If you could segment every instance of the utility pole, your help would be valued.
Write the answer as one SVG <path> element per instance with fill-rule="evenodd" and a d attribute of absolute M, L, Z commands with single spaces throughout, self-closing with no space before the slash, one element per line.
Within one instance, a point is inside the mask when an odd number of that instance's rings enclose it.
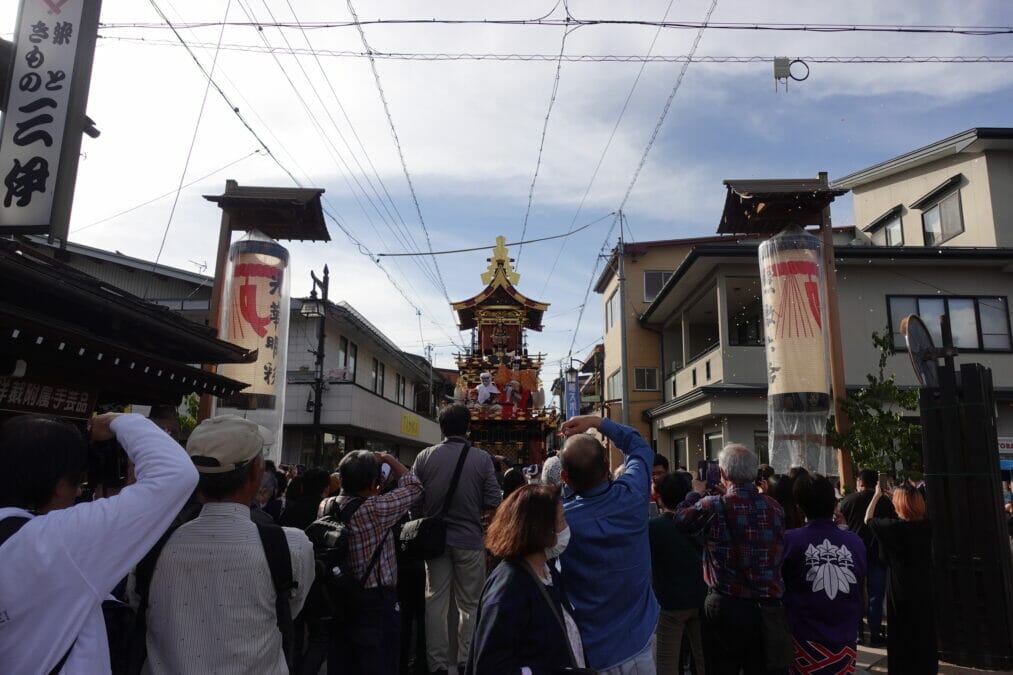
<path fill-rule="evenodd" d="M 622 423 L 627 426 L 630 422 L 629 405 L 629 381 L 627 327 L 627 308 L 625 282 L 625 271 L 624 232 L 625 228 L 623 211 L 618 212 L 620 231 L 618 247 L 618 291 L 620 298 L 620 328 L 621 362 L 620 374 L 622 389 Z"/>
<path fill-rule="evenodd" d="M 826 284 L 830 366 L 835 426 L 838 433 L 843 434 L 850 428 L 850 421 L 840 402 L 847 396 L 846 389 L 837 284 L 835 256 L 830 208 L 828 204 L 823 210 L 820 228 L 823 246 L 823 264 L 826 271 Z M 849 448 L 837 448 L 839 475 L 842 491 L 846 488 L 851 489 L 855 487 L 851 453 Z M 827 172 L 820 172 L 819 177 L 824 186 L 829 185 Z"/>
<path fill-rule="evenodd" d="M 429 399 L 430 417 L 435 417 L 436 415 L 437 406 L 435 398 L 434 378 L 433 355 L 433 348 L 432 344 L 427 344 L 425 348 L 427 359 L 429 362 Z"/>
<path fill-rule="evenodd" d="M 317 350 L 311 350 L 315 357 L 314 399 L 312 404 L 313 410 L 313 426 L 315 438 L 314 463 L 317 468 L 323 464 L 324 440 L 324 434 L 321 426 L 322 396 L 324 385 L 325 328 L 328 301 L 329 281 L 329 270 L 325 264 L 323 271 L 323 279 L 318 279 L 311 270 L 311 276 L 313 283 L 310 297 L 311 303 L 304 303 L 304 310 L 308 304 L 312 305 L 313 311 L 303 311 L 303 316 L 310 317 L 320 317 L 317 329 Z M 321 288 L 321 303 L 315 303 L 317 287 Z"/>

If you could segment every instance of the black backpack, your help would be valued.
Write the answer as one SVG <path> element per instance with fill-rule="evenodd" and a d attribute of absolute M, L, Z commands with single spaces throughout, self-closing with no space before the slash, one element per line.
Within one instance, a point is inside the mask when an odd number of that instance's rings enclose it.
<path fill-rule="evenodd" d="M 277 625 L 281 635 L 286 662 L 291 671 L 295 655 L 293 647 L 294 637 L 294 625 L 289 602 L 292 591 L 298 586 L 293 577 L 290 549 L 283 528 L 272 524 L 255 523 L 262 543 L 276 593 L 276 605 Z M 202 505 L 194 503 L 186 506 L 155 545 L 135 568 L 135 590 L 140 600 L 134 622 L 130 643 L 129 674 L 134 675 L 141 672 L 146 658 L 146 636 L 147 632 L 146 615 L 154 571 L 160 554 L 176 529 L 200 515 Z"/>
<path fill-rule="evenodd" d="M 308 608 L 317 618 L 330 620 L 339 625 L 352 619 L 361 608 L 364 586 L 377 564 L 389 531 L 383 535 L 366 568 L 362 578 L 357 578 L 351 571 L 350 555 L 352 532 L 349 522 L 356 511 L 366 500 L 357 496 L 341 507 L 336 498 L 329 498 L 322 503 L 320 511 L 323 515 L 306 528 L 305 532 L 314 546 L 316 565 L 316 577 L 307 602 Z"/>

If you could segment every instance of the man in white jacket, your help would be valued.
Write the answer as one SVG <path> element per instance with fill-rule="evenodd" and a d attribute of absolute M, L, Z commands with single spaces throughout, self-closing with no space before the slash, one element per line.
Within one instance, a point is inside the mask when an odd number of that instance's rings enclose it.
<path fill-rule="evenodd" d="M 189 457 L 177 443 L 146 418 L 135 414 L 105 414 L 91 420 L 91 439 L 98 441 L 117 438 L 133 464 L 137 482 L 124 488 L 117 496 L 74 505 L 87 463 L 87 451 L 83 437 L 72 427 L 56 420 L 25 416 L 8 420 L 0 429 L 0 530 L 27 520 L 0 548 L 0 671 L 12 673 L 48 673 L 62 663 L 62 673 L 110 673 L 110 661 L 101 605 L 116 585 L 161 537 L 196 486 L 198 475 Z"/>

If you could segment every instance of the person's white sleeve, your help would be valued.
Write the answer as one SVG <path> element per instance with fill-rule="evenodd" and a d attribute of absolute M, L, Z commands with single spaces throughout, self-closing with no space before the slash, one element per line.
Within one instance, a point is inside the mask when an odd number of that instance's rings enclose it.
<path fill-rule="evenodd" d="M 315 577 L 315 563 L 313 547 L 306 534 L 300 529 L 285 527 L 284 530 L 289 547 L 293 574 L 293 579 L 297 584 L 290 600 L 291 615 L 295 617 L 299 614 L 305 602 Z"/>
<path fill-rule="evenodd" d="M 197 484 L 198 473 L 184 450 L 162 430 L 146 418 L 135 413 L 117 417 L 111 424 L 111 429 L 135 466 L 136 483 L 124 488 L 117 496 L 100 499 L 50 513 L 39 519 L 45 531 L 39 534 L 39 541 L 48 541 L 64 547 L 81 575 L 99 597 L 104 598 L 155 544 L 178 513 Z"/>

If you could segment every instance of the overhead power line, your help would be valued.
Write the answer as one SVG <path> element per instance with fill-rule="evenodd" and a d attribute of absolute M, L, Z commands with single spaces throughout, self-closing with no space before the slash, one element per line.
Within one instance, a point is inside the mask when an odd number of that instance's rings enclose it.
<path fill-rule="evenodd" d="M 688 54 L 663 55 L 647 54 L 551 54 L 544 53 L 397 52 L 338 50 L 299 48 L 288 49 L 235 43 L 221 45 L 222 50 L 258 53 L 281 51 L 295 55 L 340 58 L 373 58 L 379 60 L 428 61 L 436 62 L 449 61 L 543 62 L 548 61 L 575 62 L 656 63 L 683 63 L 691 60 Z M 1013 55 L 853 55 L 849 56 L 829 55 L 813 56 L 791 56 L 810 63 L 843 64 L 865 64 L 872 63 L 893 64 L 916 63 L 1013 63 Z M 694 63 L 764 63 L 773 61 L 776 55 L 701 55 L 692 57 Z M 153 38 L 100 35 L 103 40 L 162 46 L 179 47 L 184 46 L 175 41 Z M 190 46 L 211 49 L 215 47 L 215 43 L 189 41 Z"/>
<path fill-rule="evenodd" d="M 690 58 L 681 68 L 671 92 L 668 97 L 649 140 L 645 148 L 617 211 L 615 218 L 604 240 L 603 249 L 605 248 L 617 223 L 621 223 L 623 218 L 623 209 L 629 198 L 671 108 L 673 101 L 681 86 L 693 56 L 696 52 L 703 35 L 704 29 L 716 8 L 718 0 L 712 0 L 701 27 L 697 32 L 690 50 Z M 569 356 L 572 357 L 573 346 L 577 338 L 584 311 L 582 307 L 573 334 L 573 338 L 571 342 Z M 584 302 L 585 308 L 597 271 L 599 258 L 596 262 L 588 283 Z"/>
<path fill-rule="evenodd" d="M 666 29 L 801 32 L 832 33 L 852 32 L 968 35 L 975 36 L 989 36 L 1013 34 L 1013 26 L 866 24 L 742 22 L 655 21 L 628 19 L 581 19 L 569 15 L 564 19 L 543 17 L 531 19 L 501 19 L 479 18 L 460 19 L 440 18 L 384 18 L 361 20 L 355 17 L 350 21 L 282 22 L 267 24 L 251 22 L 226 22 L 229 26 L 258 28 L 266 26 L 288 29 L 305 29 L 312 30 L 372 26 L 438 25 L 457 26 L 481 25 L 486 26 L 612 26 L 659 27 Z M 164 29 L 167 25 L 156 22 L 109 22 L 98 25 L 104 29 Z M 178 26 L 188 28 L 219 27 L 223 22 L 205 21 L 185 23 Z"/>
<path fill-rule="evenodd" d="M 207 78 L 192 136 L 173 201 L 155 258 L 152 264 L 151 272 L 155 271 L 157 267 L 165 246 L 192 156 L 198 135 L 219 54 L 219 50 L 225 30 L 226 23 L 232 0 L 227 1 L 224 18 L 218 38 L 218 46 L 215 51 L 210 70 L 207 74 Z M 164 21 L 168 22 L 168 19 L 154 0 L 149 0 L 152 6 Z M 146 300 L 153 277 L 150 277 L 142 296 Z"/>
<path fill-rule="evenodd" d="M 524 240 L 529 221 L 535 188 L 540 171 L 547 132 L 551 115 L 557 96 L 560 82 L 561 70 L 567 39 L 573 29 L 566 27 L 563 33 L 547 110 L 544 118 L 534 172 L 530 186 L 520 239 Z M 516 254 L 515 269 L 519 267 L 520 258 L 524 247 L 522 243 Z"/>
<path fill-rule="evenodd" d="M 297 178 L 263 140 L 247 121 L 238 108 L 211 75 L 178 31 L 174 30 L 174 34 L 202 73 L 244 126 L 262 147 L 264 151 L 297 187 L 304 187 L 305 183 Z M 323 200 L 328 207 L 322 209 L 324 214 L 356 247 L 359 253 L 367 257 L 377 266 L 413 310 L 420 311 L 418 306 L 373 253 L 342 221 L 325 195 Z M 442 325 L 429 317 L 429 322 L 440 330 L 448 340 L 463 352 L 466 348 L 453 337 L 449 335 Z"/>
<path fill-rule="evenodd" d="M 646 62 L 642 62 L 635 78 L 629 90 L 611 131 L 610 135 L 601 153 L 585 190 L 577 207 L 570 225 L 571 230 L 576 223 L 589 196 L 606 157 L 643 74 L 646 68 Z M 546 290 L 567 242 L 563 241 L 544 283 L 542 293 Z M 660 28 L 656 31 L 647 51 L 647 55 L 652 54 L 661 32 Z M 674 0 L 670 0 L 662 20 L 666 20 L 671 10 Z"/>
<path fill-rule="evenodd" d="M 514 246 L 518 246 L 568 237 L 586 229 L 614 215 L 614 213 L 609 213 L 576 229 L 561 234 L 523 241 L 511 242 L 504 245 L 509 247 Z M 375 254 L 379 257 L 396 257 L 419 256 L 424 255 L 429 256 L 444 255 L 485 250 L 492 248 L 488 245 L 474 247 L 442 251 L 430 252 L 415 252 L 383 253 Z"/>
<path fill-rule="evenodd" d="M 175 188 L 160 195 L 106 217 L 70 231 L 71 234 L 77 233 L 98 225 L 120 217 L 148 205 L 172 195 L 176 193 L 177 189 Z M 190 187 L 243 161 L 254 155 L 260 154 L 262 150 L 258 148 L 250 153 L 236 159 L 212 171 L 184 184 L 183 188 Z"/>
<path fill-rule="evenodd" d="M 452 303 L 436 258 L 432 255 L 433 251 L 430 235 L 423 216 L 418 198 L 407 164 L 385 92 L 383 88 L 375 60 L 369 58 L 370 64 L 378 92 L 409 190 L 419 222 L 424 234 L 440 287 L 448 304 L 448 309 L 453 317 Z M 361 25 L 357 25 L 358 32 L 364 48 L 368 53 L 372 51 Z M 352 0 L 346 0 L 346 4 L 353 19 L 358 23 L 358 18 Z"/>

